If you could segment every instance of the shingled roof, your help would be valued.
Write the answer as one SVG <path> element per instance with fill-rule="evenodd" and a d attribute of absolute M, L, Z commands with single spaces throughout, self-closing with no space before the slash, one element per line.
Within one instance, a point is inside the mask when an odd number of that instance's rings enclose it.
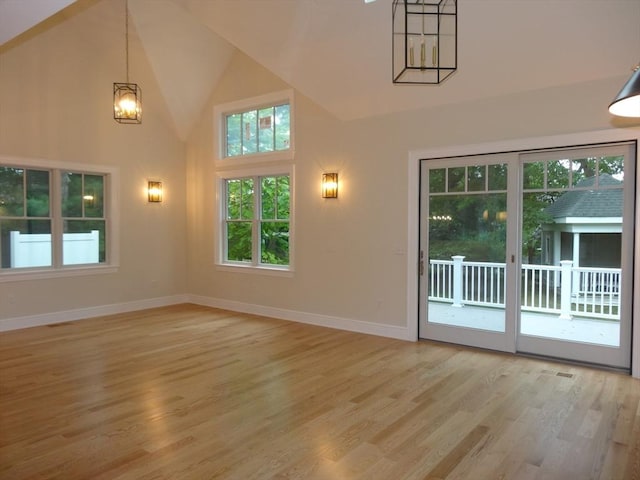
<path fill-rule="evenodd" d="M 597 190 L 588 189 L 582 190 L 571 190 L 558 197 L 556 201 L 545 209 L 545 212 L 549 214 L 554 218 L 579 217 L 622 217 L 623 211 L 623 188 L 606 188 Z M 576 188 L 594 187 L 596 178 L 598 178 L 598 186 L 621 186 L 622 182 L 616 179 L 609 174 L 602 174 L 598 177 L 592 177 L 584 179 L 576 184 Z"/>

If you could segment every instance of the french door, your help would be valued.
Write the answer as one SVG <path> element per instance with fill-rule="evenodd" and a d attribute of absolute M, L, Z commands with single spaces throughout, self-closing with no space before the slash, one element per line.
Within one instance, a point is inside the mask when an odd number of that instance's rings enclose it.
<path fill-rule="evenodd" d="M 631 144 L 606 145 L 528 152 L 515 152 L 426 160 L 421 161 L 419 337 L 510 352 L 520 352 L 623 368 L 630 368 L 632 289 L 632 265 L 635 146 Z"/>

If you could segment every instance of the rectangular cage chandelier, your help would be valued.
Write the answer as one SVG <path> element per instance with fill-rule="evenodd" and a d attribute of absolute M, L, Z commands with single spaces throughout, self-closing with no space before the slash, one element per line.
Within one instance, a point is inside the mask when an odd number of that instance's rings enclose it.
<path fill-rule="evenodd" d="M 393 84 L 440 84 L 456 71 L 457 67 L 457 0 L 394 0 L 392 7 L 392 44 Z"/>

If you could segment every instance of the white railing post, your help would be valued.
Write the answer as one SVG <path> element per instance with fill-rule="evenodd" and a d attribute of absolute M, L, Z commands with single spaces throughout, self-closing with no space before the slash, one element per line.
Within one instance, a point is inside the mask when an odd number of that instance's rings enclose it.
<path fill-rule="evenodd" d="M 560 261 L 561 267 L 561 282 L 560 286 L 561 290 L 561 312 L 559 318 L 562 319 L 571 319 L 571 306 L 572 284 L 572 269 L 573 261 L 569 260 Z"/>
<path fill-rule="evenodd" d="M 466 256 L 455 255 L 457 256 L 452 256 L 453 264 L 453 307 L 463 307 L 462 299 L 463 301 L 463 272 L 462 263 L 465 257 Z"/>

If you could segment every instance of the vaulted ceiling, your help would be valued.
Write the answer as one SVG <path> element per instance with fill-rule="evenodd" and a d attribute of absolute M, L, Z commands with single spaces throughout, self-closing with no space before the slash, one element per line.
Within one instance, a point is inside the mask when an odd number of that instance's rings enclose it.
<path fill-rule="evenodd" d="M 339 118 L 348 120 L 413 109 L 424 108 L 619 77 L 622 83 L 640 58 L 640 0 L 459 0 L 459 70 L 441 85 L 416 86 L 394 85 L 391 81 L 391 0 L 378 0 L 370 4 L 360 0 L 129 0 L 129 10 L 135 33 L 140 40 L 181 138 L 186 138 L 207 99 L 224 72 L 235 51 L 240 50 Z M 64 14 L 71 4 L 116 2 L 124 4 L 124 0 L 0 0 L 0 45 L 28 32 L 50 16 Z M 185 83 L 178 98 L 169 93 Z"/>

